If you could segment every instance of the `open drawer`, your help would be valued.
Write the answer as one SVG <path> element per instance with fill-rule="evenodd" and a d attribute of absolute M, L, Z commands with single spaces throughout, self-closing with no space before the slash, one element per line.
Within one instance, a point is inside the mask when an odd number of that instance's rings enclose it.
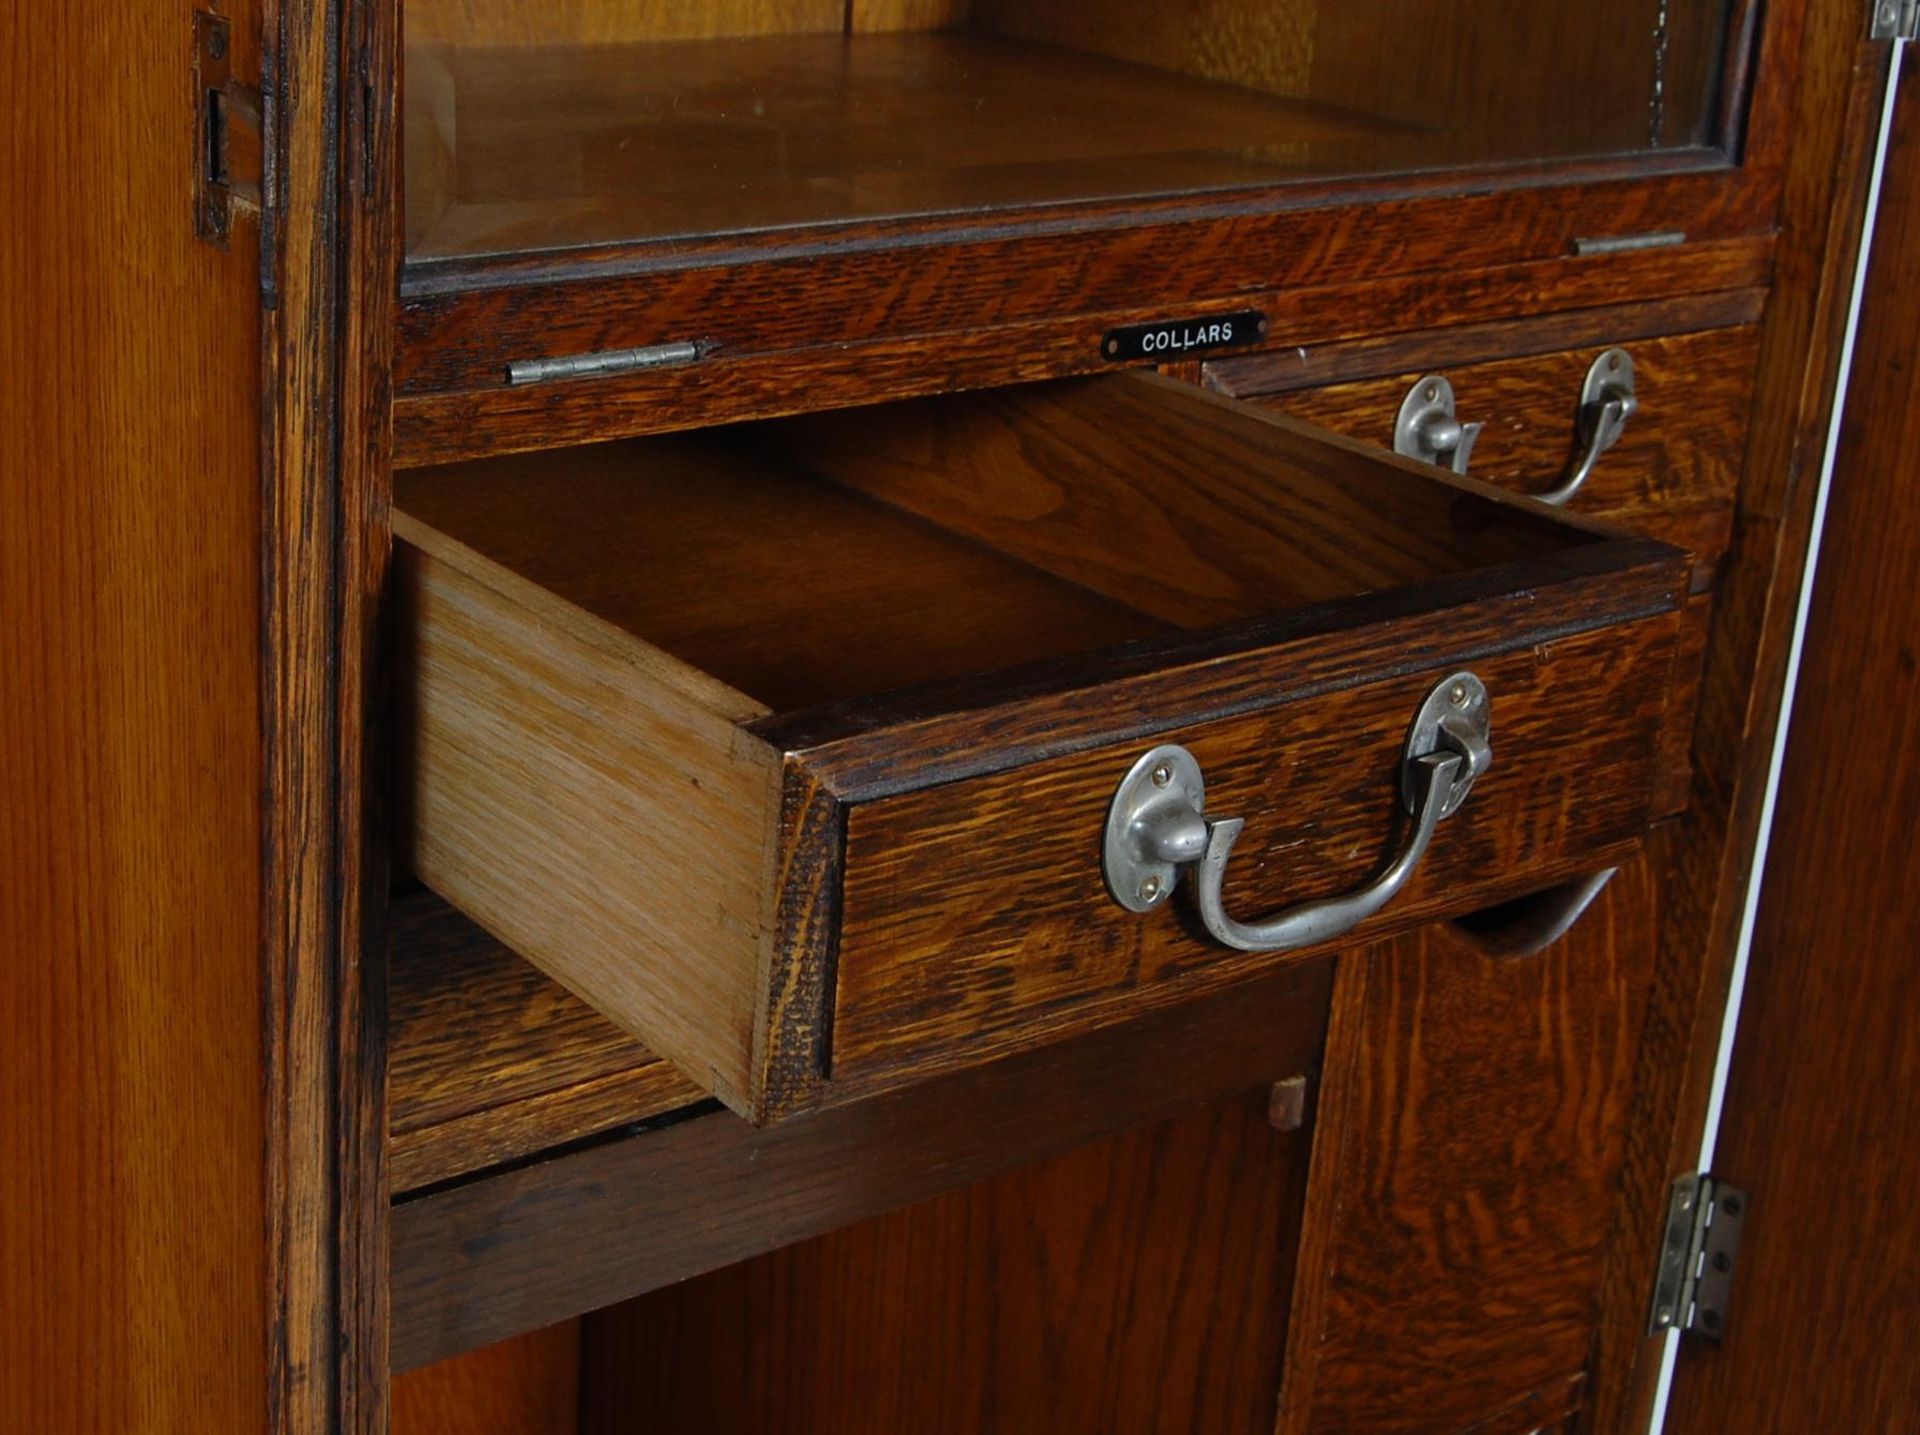
<path fill-rule="evenodd" d="M 1478 908 L 1621 859 L 1645 829 L 1688 564 L 1683 554 L 1151 375 L 1118 375 L 401 473 L 395 519 L 409 782 L 401 852 L 427 884 L 742 1113 L 760 1120 L 882 1089 L 1197 996 L 1303 952 Z"/>

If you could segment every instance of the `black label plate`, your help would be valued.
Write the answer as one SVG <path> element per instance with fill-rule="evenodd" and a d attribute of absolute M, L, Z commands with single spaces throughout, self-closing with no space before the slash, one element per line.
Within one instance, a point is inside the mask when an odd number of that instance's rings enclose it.
<path fill-rule="evenodd" d="M 1126 326 L 1109 331 L 1102 340 L 1102 357 L 1117 362 L 1136 360 L 1166 361 L 1220 348 L 1254 342 L 1266 332 L 1266 315 L 1257 311 L 1236 312 Z"/>

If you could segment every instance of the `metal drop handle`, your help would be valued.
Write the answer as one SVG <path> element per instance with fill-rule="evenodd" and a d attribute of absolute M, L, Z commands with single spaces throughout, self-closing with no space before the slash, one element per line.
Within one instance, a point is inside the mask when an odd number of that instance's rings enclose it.
<path fill-rule="evenodd" d="M 1591 365 L 1583 383 L 1579 415 L 1582 448 L 1567 478 L 1550 490 L 1537 496 L 1541 501 L 1563 507 L 1587 482 L 1598 462 L 1620 437 L 1626 424 L 1638 409 L 1632 357 L 1624 349 L 1612 348 L 1601 354 Z"/>
<path fill-rule="evenodd" d="M 1123 779 L 1109 807 L 1103 859 L 1109 889 L 1121 906 L 1147 912 L 1168 899 L 1182 871 L 1192 868 L 1199 916 L 1208 933 L 1225 946 L 1248 951 L 1286 951 L 1335 939 L 1380 911 L 1397 895 L 1425 855 L 1440 821 L 1455 812 L 1491 761 L 1489 699 L 1475 675 L 1463 671 L 1437 685 L 1420 706 L 1407 740 L 1401 766 L 1401 797 L 1413 821 L 1394 858 L 1363 887 L 1338 896 L 1308 901 L 1254 922 L 1241 922 L 1227 914 L 1223 901 L 1227 864 L 1245 825 L 1240 818 L 1207 819 L 1204 815 L 1204 780 L 1197 762 L 1185 748 L 1166 744 L 1143 755 Z"/>
<path fill-rule="evenodd" d="M 1580 449 L 1568 474 L 1553 488 L 1536 496 L 1540 501 L 1563 507 L 1587 482 L 1601 457 L 1615 444 L 1638 407 L 1633 360 L 1626 350 L 1615 347 L 1603 352 L 1591 365 L 1583 382 L 1576 426 Z M 1397 453 L 1466 474 L 1474 444 L 1484 425 L 1459 422 L 1453 388 L 1444 375 L 1428 374 L 1417 381 L 1407 393 L 1396 418 L 1393 447 Z"/>

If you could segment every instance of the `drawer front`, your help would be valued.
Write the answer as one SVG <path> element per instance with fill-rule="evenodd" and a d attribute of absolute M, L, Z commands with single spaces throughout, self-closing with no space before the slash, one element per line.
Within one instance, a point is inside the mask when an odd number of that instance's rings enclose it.
<path fill-rule="evenodd" d="M 1757 324 L 1623 342 L 1633 361 L 1638 409 L 1567 506 L 1573 511 L 1613 521 L 1690 551 L 1696 558 L 1696 587 L 1705 586 L 1730 539 L 1736 486 L 1744 449 L 1758 339 Z M 1396 352 L 1397 372 L 1300 388 L 1288 366 L 1267 356 L 1210 365 L 1207 377 L 1219 388 L 1345 435 L 1392 448 L 1396 415 L 1413 384 L 1431 371 L 1452 384 L 1460 422 L 1483 424 L 1470 456 L 1471 476 L 1523 493 L 1547 492 L 1569 473 L 1577 458 L 1579 397 L 1588 368 L 1614 341 L 1600 336 L 1592 345 L 1522 357 L 1463 362 Z"/>
<path fill-rule="evenodd" d="M 1397 771 L 1411 716 L 1450 665 L 1286 700 L 1289 674 L 1249 672 L 1244 690 L 1219 694 L 1224 709 L 1255 701 L 1253 710 L 852 807 L 847 816 L 831 1063 L 833 1085 L 850 1091 L 909 1072 L 931 1072 L 1198 994 L 1286 958 L 1229 949 L 1198 924 L 1185 889 L 1178 900 L 1143 914 L 1125 909 L 1108 892 L 1100 858 L 1101 834 L 1117 784 L 1143 750 L 1167 741 L 1188 748 L 1204 772 L 1206 811 L 1246 820 L 1226 872 L 1225 909 L 1242 921 L 1363 886 L 1403 838 L 1410 821 L 1401 804 Z M 1642 833 L 1658 761 L 1658 732 L 1671 681 L 1674 614 L 1657 615 L 1626 626 L 1459 659 L 1485 683 L 1490 697 L 1492 763 L 1455 814 L 1441 823 L 1422 861 L 1390 905 L 1352 931 L 1355 940 L 1473 909 L 1619 859 Z"/>
<path fill-rule="evenodd" d="M 762 1120 L 863 1095 L 1182 1002 L 1315 951 L 1482 906 L 1622 859 L 1653 813 L 1686 557 L 1164 379 L 1126 378 L 800 421 L 744 435 L 461 469 L 403 487 L 396 574 L 411 787 L 400 851 L 427 885 L 743 1114 Z M 1138 911 L 1115 899 L 1109 809 L 1122 778 L 1150 747 L 1172 743 L 1203 771 L 1207 795 L 1174 815 L 1180 853 Z M 1243 924 L 1356 889 L 1378 897 L 1363 908 L 1249 936 Z M 1471 757 L 1476 775 L 1457 812 L 1432 816 Z M 1477 731 L 1484 683 L 1491 765 Z M 1430 701 L 1447 728 L 1414 722 Z"/>

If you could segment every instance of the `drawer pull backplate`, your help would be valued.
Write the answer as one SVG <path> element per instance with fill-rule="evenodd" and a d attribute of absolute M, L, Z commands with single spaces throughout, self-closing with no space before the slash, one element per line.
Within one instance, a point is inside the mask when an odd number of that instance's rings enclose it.
<path fill-rule="evenodd" d="M 1193 869 L 1198 912 L 1207 931 L 1222 944 L 1240 950 L 1283 951 L 1333 940 L 1380 911 L 1402 888 L 1423 857 L 1439 823 L 1459 808 L 1476 780 L 1491 765 L 1490 704 L 1486 688 L 1472 673 L 1461 672 L 1444 679 L 1424 699 L 1409 730 L 1400 770 L 1401 799 L 1411 817 L 1410 829 L 1394 856 L 1366 885 L 1347 893 L 1300 904 L 1255 922 L 1241 922 L 1226 914 L 1223 897 L 1228 860 L 1245 824 L 1243 818 L 1206 818 L 1204 776 L 1194 755 L 1180 745 L 1160 745 L 1139 757 L 1120 784 L 1108 809 L 1103 855 L 1106 882 L 1115 900 L 1131 911 L 1145 912 L 1166 902 L 1184 869 Z"/>

